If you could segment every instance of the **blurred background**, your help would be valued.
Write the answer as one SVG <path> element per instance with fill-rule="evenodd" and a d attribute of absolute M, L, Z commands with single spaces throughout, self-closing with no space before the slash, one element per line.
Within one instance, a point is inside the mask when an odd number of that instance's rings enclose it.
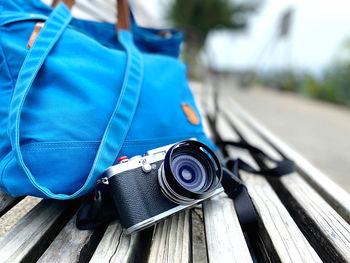
<path fill-rule="evenodd" d="M 208 91 L 216 90 L 232 98 L 266 127 L 328 175 L 337 183 L 350 192 L 350 178 L 348 174 L 350 167 L 350 29 L 350 4 L 348 0 L 170 0 L 128 0 L 132 8 L 136 21 L 140 26 L 161 28 L 176 27 L 184 32 L 185 40 L 182 46 L 181 59 L 187 63 L 189 78 L 194 86 L 199 86 Z M 115 0 L 77 0 L 71 14 L 78 18 L 115 23 L 116 13 Z M 49 4 L 53 0 L 41 0 Z"/>
<path fill-rule="evenodd" d="M 350 29 L 350 2 L 345 0 L 284 0 L 150 0 L 146 3 L 136 0 L 130 2 L 135 11 L 141 11 L 135 15 L 141 25 L 156 27 L 174 26 L 182 30 L 186 36 L 182 51 L 182 58 L 188 65 L 188 73 L 190 80 L 198 82 L 207 89 L 214 88 L 230 96 L 261 123 L 304 156 L 346 190 L 350 192 L 350 179 L 348 175 L 350 168 Z"/>

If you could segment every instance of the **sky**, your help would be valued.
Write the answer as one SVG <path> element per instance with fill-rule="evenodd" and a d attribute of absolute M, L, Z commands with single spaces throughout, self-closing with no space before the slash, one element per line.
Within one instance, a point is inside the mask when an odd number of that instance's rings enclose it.
<path fill-rule="evenodd" d="M 249 28 L 246 33 L 229 33 L 226 31 L 213 32 L 207 40 L 206 47 L 206 51 L 214 58 L 212 63 L 217 67 L 223 69 L 231 69 L 254 68 L 259 70 L 276 69 L 283 67 L 291 68 L 297 70 L 307 70 L 316 72 L 321 70 L 335 60 L 345 40 L 350 38 L 350 2 L 347 0 L 334 0 L 330 1 L 322 0 L 305 0 L 301 1 L 291 0 L 266 0 L 264 4 L 256 15 L 252 16 Z M 276 34 L 277 26 L 282 12 L 290 7 L 295 11 L 292 20 L 290 37 L 284 40 L 276 40 Z"/>
<path fill-rule="evenodd" d="M 252 69 L 260 71 L 279 69 L 284 68 L 303 71 L 319 72 L 333 62 L 340 53 L 341 47 L 346 39 L 350 39 L 350 0 L 261 0 L 262 4 L 259 10 L 250 17 L 248 30 L 239 33 L 225 30 L 211 32 L 205 43 L 202 55 L 203 61 L 220 70 L 239 70 Z M 139 24 L 143 26 L 158 27 L 164 27 L 170 24 L 165 18 L 166 8 L 172 0 L 128 0 Z M 102 20 L 114 23 L 116 16 L 115 0 L 76 0 L 76 5 L 72 10 L 73 16 L 85 19 Z M 291 27 L 291 34 L 287 39 L 281 40 L 276 39 L 276 31 L 282 13 L 290 7 L 293 11 Z M 48 3 L 53 0 L 41 0 Z"/>
<path fill-rule="evenodd" d="M 248 31 L 241 33 L 231 32 L 224 30 L 211 32 L 205 44 L 205 60 L 217 69 L 230 70 L 254 69 L 264 71 L 264 70 L 285 68 L 300 71 L 307 71 L 318 73 L 334 61 L 339 54 L 345 40 L 350 38 L 350 0 L 263 0 L 260 9 L 251 16 Z M 169 0 L 148 0 L 146 5 L 138 0 L 131 0 L 137 5 L 141 5 L 153 19 L 145 19 L 151 25 L 161 25 L 165 22 L 162 15 Z M 294 10 L 292 19 L 290 36 L 284 40 L 276 40 L 276 32 L 282 13 L 289 8 Z"/>

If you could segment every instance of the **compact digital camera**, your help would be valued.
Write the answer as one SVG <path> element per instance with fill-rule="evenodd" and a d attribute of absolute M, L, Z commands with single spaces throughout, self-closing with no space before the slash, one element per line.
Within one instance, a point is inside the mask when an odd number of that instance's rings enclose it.
<path fill-rule="evenodd" d="M 104 174 L 108 179 L 113 199 L 117 209 L 124 232 L 128 234 L 147 228 L 175 213 L 194 206 L 199 203 L 223 191 L 221 185 L 222 171 L 220 163 L 214 152 L 208 146 L 195 140 L 189 140 L 154 149 L 149 151 L 143 156 L 136 156 L 130 159 L 125 158 L 118 164 L 107 169 Z"/>

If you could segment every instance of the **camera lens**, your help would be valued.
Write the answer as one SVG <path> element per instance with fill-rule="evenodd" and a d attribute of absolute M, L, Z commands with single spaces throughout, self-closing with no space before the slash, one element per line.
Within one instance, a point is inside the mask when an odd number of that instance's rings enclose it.
<path fill-rule="evenodd" d="M 179 204 L 189 204 L 196 200 L 205 198 L 210 196 L 213 191 L 219 186 L 221 180 L 222 174 L 221 166 L 217 158 L 210 148 L 203 144 L 197 141 L 187 140 L 173 145 L 166 154 L 164 161 L 158 172 L 158 180 L 162 191 L 168 199 Z"/>
<path fill-rule="evenodd" d="M 182 186 L 193 191 L 198 191 L 202 189 L 206 185 L 207 181 L 207 175 L 205 167 L 194 157 L 188 154 L 182 154 L 184 155 L 179 155 L 174 158 L 171 164 L 171 168 L 176 178 Z"/>

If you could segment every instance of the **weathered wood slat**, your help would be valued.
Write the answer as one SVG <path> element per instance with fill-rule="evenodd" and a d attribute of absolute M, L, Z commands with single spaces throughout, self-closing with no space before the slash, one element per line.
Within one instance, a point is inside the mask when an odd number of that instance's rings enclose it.
<path fill-rule="evenodd" d="M 318 256 L 315 251 L 300 231 L 297 226 L 292 220 L 287 211 L 270 185 L 266 183 L 266 179 L 261 176 L 255 176 L 242 172 L 242 176 L 249 190 L 249 194 L 253 200 L 254 204 L 261 219 L 264 229 L 268 234 L 274 248 L 273 248 L 277 253 L 279 258 L 284 262 L 321 262 L 321 260 Z M 266 246 L 269 243 L 265 241 Z"/>
<path fill-rule="evenodd" d="M 252 262 L 252 259 L 239 223 L 236 212 L 233 206 L 232 200 L 228 198 L 226 194 L 223 193 L 209 201 L 203 203 L 204 218 L 206 234 L 207 245 L 209 262 Z"/>
<path fill-rule="evenodd" d="M 3 215 L 15 205 L 21 200 L 24 198 L 22 197 L 13 197 L 4 192 L 0 190 L 0 217 Z"/>
<path fill-rule="evenodd" d="M 293 172 L 293 174 L 281 177 L 280 179 L 270 180 L 281 199 L 292 215 L 299 227 L 322 259 L 326 261 L 350 261 L 350 226 L 299 174 Z M 226 118 L 233 122 L 234 126 L 243 134 L 248 142 L 252 142 L 260 148 L 278 158 L 278 154 L 246 125 L 230 111 L 226 111 Z M 257 180 L 255 176 L 254 179 L 248 179 L 246 184 L 250 185 L 250 180 Z M 263 224 L 266 225 L 270 222 L 268 221 Z M 262 187 L 257 187 L 258 191 Z"/>
<path fill-rule="evenodd" d="M 251 256 L 235 211 L 232 200 L 228 198 L 226 194 L 223 193 L 209 201 L 203 202 L 203 209 L 208 256 L 209 262 L 251 262 L 252 260 Z M 210 110 L 210 105 L 201 101 L 197 104 L 202 116 L 202 123 L 206 134 L 211 138 L 211 132 L 206 118 L 205 117 Z M 200 100 L 200 96 L 196 97 Z"/>
<path fill-rule="evenodd" d="M 179 263 L 191 261 L 191 251 L 190 218 L 190 212 L 191 211 L 187 210 L 176 214 L 172 216 L 166 220 L 156 225 L 155 228 L 149 255 L 148 262 L 179 262 Z"/>
<path fill-rule="evenodd" d="M 113 221 L 115 222 L 110 223 L 102 239 L 92 257 L 90 261 L 92 263 L 99 263 L 106 262 L 110 263 L 115 262 L 117 263 L 122 262 L 139 262 L 144 255 L 143 246 L 144 246 L 143 242 L 149 242 L 149 240 L 143 240 L 142 233 L 140 232 L 129 235 L 124 234 L 121 226 L 118 221 Z"/>
<path fill-rule="evenodd" d="M 282 203 L 277 196 L 268 182 L 264 177 L 242 172 L 242 178 L 246 184 L 250 195 L 257 210 L 260 221 L 260 236 L 265 245 L 266 252 L 270 258 L 284 262 L 322 262 L 306 239 Z M 237 140 L 237 136 L 221 116 L 218 119 L 218 130 L 223 139 L 230 140 Z M 237 156 L 249 163 L 257 169 L 256 163 L 250 155 L 235 148 L 232 152 Z"/>
<path fill-rule="evenodd" d="M 88 262 L 97 246 L 104 232 L 105 228 L 99 228 L 94 231 L 90 230 L 86 230 L 82 231 L 76 227 L 76 216 L 74 216 L 61 231 L 38 261 L 44 263 L 48 262 L 53 263 L 64 262 Z"/>
<path fill-rule="evenodd" d="M 69 202 L 49 200 L 43 200 L 37 205 L 27 214 L 22 218 L 5 234 L 0 239 L 0 261 L 12 263 L 17 262 L 32 262 L 38 259 L 54 238 L 57 233 L 69 219 L 70 217 L 77 207 L 76 202 Z"/>
<path fill-rule="evenodd" d="M 196 262 L 207 263 L 208 261 L 207 255 L 206 250 L 207 252 L 206 238 L 204 220 L 203 214 L 202 205 L 200 205 L 195 208 L 191 209 L 191 223 L 192 229 L 191 233 L 192 241 L 192 262 Z"/>
<path fill-rule="evenodd" d="M 19 198 L 22 200 L 15 205 L 3 215 L 0 218 L 0 236 L 4 235 L 7 231 L 13 227 L 18 221 L 32 209 L 43 199 L 40 198 L 28 196 L 27 196 L 23 198 Z"/>
<path fill-rule="evenodd" d="M 235 114 L 238 116 L 256 132 L 268 142 L 284 156 L 294 161 L 298 169 L 298 171 L 325 199 L 350 225 L 350 195 L 314 166 L 302 156 L 268 130 L 249 114 L 244 110 L 231 98 L 225 107 L 229 109 L 230 112 Z"/>

